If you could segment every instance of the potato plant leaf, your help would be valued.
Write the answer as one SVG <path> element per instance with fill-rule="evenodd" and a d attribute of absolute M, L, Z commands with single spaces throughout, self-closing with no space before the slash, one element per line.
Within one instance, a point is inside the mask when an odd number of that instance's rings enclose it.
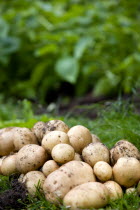
<path fill-rule="evenodd" d="M 79 64 L 77 60 L 77 59 L 74 58 L 70 56 L 62 58 L 61 58 L 57 61 L 55 66 L 55 70 L 62 79 L 69 82 L 73 84 L 76 83 L 77 78 L 79 71 Z"/>

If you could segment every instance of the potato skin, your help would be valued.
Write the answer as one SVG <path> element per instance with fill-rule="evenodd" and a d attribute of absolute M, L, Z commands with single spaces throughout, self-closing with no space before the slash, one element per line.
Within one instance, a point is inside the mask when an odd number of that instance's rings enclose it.
<path fill-rule="evenodd" d="M 103 182 L 107 181 L 112 178 L 112 167 L 107 163 L 103 161 L 98 161 L 94 166 L 93 171 L 94 169 L 94 173 L 99 180 Z"/>
<path fill-rule="evenodd" d="M 81 161 L 77 161 L 73 160 L 75 161 L 71 161 L 61 166 L 61 167 L 50 174 L 49 174 L 44 183 L 43 188 L 47 200 L 48 200 L 55 203 L 59 203 L 59 199 L 61 199 L 61 201 L 66 194 L 66 193 L 74 187 L 80 184 L 88 182 L 92 182 L 96 181 L 94 174 L 92 169 L 88 164 Z"/>
<path fill-rule="evenodd" d="M 57 163 L 62 164 L 63 164 L 70 161 L 74 159 L 75 152 L 72 146 L 67 144 L 57 144 L 57 145 L 53 147 L 51 154 L 52 157 Z"/>
<path fill-rule="evenodd" d="M 103 184 L 107 187 L 107 188 L 109 192 L 109 199 L 112 200 L 116 200 L 123 197 L 123 193 L 122 189 L 120 185 L 114 181 L 108 181 Z"/>
<path fill-rule="evenodd" d="M 127 194 L 133 194 L 137 195 L 137 192 L 135 187 L 130 187 L 132 188 L 127 188 L 125 192 Z"/>
<path fill-rule="evenodd" d="M 18 151 L 24 146 L 28 144 L 38 144 L 37 138 L 36 137 L 34 133 L 33 132 L 32 133 L 30 129 L 26 128 L 19 128 L 21 127 L 14 129 L 14 142 L 15 150 Z"/>
<path fill-rule="evenodd" d="M 53 147 L 57 145 L 58 144 L 63 143 L 70 144 L 68 136 L 65 132 L 61 131 L 52 131 L 50 132 L 43 137 L 42 142 L 42 147 L 46 149 L 44 150 L 46 150 L 48 154 L 51 154 Z"/>
<path fill-rule="evenodd" d="M 35 135 L 36 136 L 39 143 L 41 143 L 42 140 L 45 134 L 46 130 L 46 123 L 41 121 L 40 121 L 36 123 L 35 123 L 32 129 L 32 131 Z"/>
<path fill-rule="evenodd" d="M 54 160 L 47 160 L 49 161 L 45 162 L 42 168 L 43 175 L 44 174 L 47 178 L 48 175 L 60 167 L 59 166 Z"/>
<path fill-rule="evenodd" d="M 99 142 L 94 142 L 96 143 L 91 143 L 83 149 L 82 154 L 82 156 L 85 162 L 87 163 L 92 167 L 94 166 L 96 162 L 100 161 L 104 161 L 108 163 L 110 162 L 109 151 L 107 147 L 103 144 Z"/>
<path fill-rule="evenodd" d="M 92 143 L 99 142 L 101 142 L 100 138 L 96 135 L 91 133 L 92 139 Z"/>
<path fill-rule="evenodd" d="M 4 128 L 0 133 L 0 156 L 6 156 L 8 155 L 15 150 L 14 143 L 14 139 L 13 132 L 14 128 Z"/>
<path fill-rule="evenodd" d="M 7 176 L 17 172 L 16 163 L 16 154 L 12 155 L 10 155 L 4 158 L 1 165 L 1 171 L 3 175 Z"/>
<path fill-rule="evenodd" d="M 81 154 L 84 147 L 85 147 L 92 142 L 92 137 L 90 131 L 85 127 L 81 125 L 77 125 L 71 128 L 70 129 L 67 134 L 68 134 L 69 139 L 70 143 L 74 149 L 75 151 L 76 152 L 80 154 Z"/>
<path fill-rule="evenodd" d="M 0 174 L 2 174 L 1 167 L 2 163 L 5 157 L 6 159 L 6 156 L 5 156 L 4 156 L 0 158 Z"/>
<path fill-rule="evenodd" d="M 44 164 L 45 161 L 47 160 L 48 156 L 44 148 L 38 145 L 32 144 L 28 144 L 21 148 L 17 154 L 16 165 L 19 172 L 24 174 L 30 171 L 33 171 L 37 169 Z"/>
<path fill-rule="evenodd" d="M 67 207 L 70 207 L 71 210 L 85 209 L 94 208 L 101 208 L 108 204 L 109 199 L 108 190 L 104 185 L 98 182 L 89 182 L 77 186 L 75 187 L 66 194 L 63 200 L 63 204 Z"/>
<path fill-rule="evenodd" d="M 61 131 L 62 131 L 66 133 L 68 132 L 69 128 L 63 121 L 59 120 L 51 120 L 47 122 L 46 125 L 46 134 L 50 132 L 51 131 L 56 131 L 54 130 Z"/>
<path fill-rule="evenodd" d="M 75 153 L 74 158 L 73 160 L 82 161 L 81 155 L 77 153 Z"/>
<path fill-rule="evenodd" d="M 136 158 L 130 157 L 121 157 L 123 158 L 119 158 L 117 162 L 114 166 L 113 169 L 113 173 L 114 181 L 115 181 L 119 184 L 128 188 L 128 187 L 132 187 L 133 185 L 137 184 L 137 183 L 140 179 L 140 163 Z"/>
<path fill-rule="evenodd" d="M 31 171 L 29 172 L 23 177 L 22 182 L 23 183 L 24 183 L 30 195 L 34 196 L 36 191 L 36 187 L 38 186 L 39 183 L 40 189 L 41 190 L 43 189 L 43 185 L 46 177 L 45 177 L 43 173 L 39 171 Z"/>
<path fill-rule="evenodd" d="M 133 157 L 139 160 L 140 160 L 140 153 L 138 149 L 133 144 L 126 140 L 121 140 L 117 142 L 114 147 L 110 150 L 111 164 L 114 165 L 117 161 L 119 158 L 124 157 Z"/>

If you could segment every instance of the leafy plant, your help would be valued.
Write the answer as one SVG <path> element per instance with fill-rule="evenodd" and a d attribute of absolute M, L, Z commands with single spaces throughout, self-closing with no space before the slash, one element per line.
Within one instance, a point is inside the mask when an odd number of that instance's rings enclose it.
<path fill-rule="evenodd" d="M 0 0 L 0 41 L 1 45 L 0 50 L 0 68 L 1 72 L 0 83 L 0 88 L 7 96 L 12 95 L 24 98 L 25 97 L 34 99 L 38 98 L 43 101 L 46 99 L 54 100 L 60 90 L 65 93 L 65 83 L 69 84 L 71 88 L 71 94 L 78 96 L 83 94 L 89 91 L 93 91 L 94 95 L 126 93 L 133 92 L 135 87 L 139 86 L 140 82 L 140 72 L 139 68 L 140 62 L 140 30 L 139 11 L 140 3 L 138 0 L 130 1 L 111 1 L 107 0 L 103 1 L 66 0 L 53 0 L 49 1 L 37 0 L 33 1 L 29 0 L 18 0 L 4 1 Z"/>

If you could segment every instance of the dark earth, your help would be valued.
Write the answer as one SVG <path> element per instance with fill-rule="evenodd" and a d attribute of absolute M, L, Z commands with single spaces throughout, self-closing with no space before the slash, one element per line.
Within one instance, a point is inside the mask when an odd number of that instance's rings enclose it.
<path fill-rule="evenodd" d="M 11 182 L 11 184 L 10 189 L 5 191 L 2 193 L 0 193 L 0 210 L 8 210 L 6 209 L 13 210 L 11 209 L 16 210 L 14 209 L 19 210 L 20 210 L 24 208 L 24 204 L 22 202 L 26 203 L 27 201 L 28 203 L 27 196 L 27 191 L 24 185 L 18 182 L 18 175 L 13 175 L 9 178 Z"/>

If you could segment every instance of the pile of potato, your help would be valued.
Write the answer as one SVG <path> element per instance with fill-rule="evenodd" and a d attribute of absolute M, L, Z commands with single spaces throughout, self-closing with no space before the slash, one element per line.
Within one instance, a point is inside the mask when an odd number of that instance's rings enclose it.
<path fill-rule="evenodd" d="M 81 125 L 77 125 L 70 128 L 61 120 L 52 120 L 46 123 L 44 122 L 37 122 L 32 129 L 17 127 L 12 127 L 0 129 L 0 174 L 7 175 L 15 173 L 20 173 L 19 182 L 24 183 L 26 186 L 29 193 L 34 196 L 38 182 L 40 183 L 41 189 L 44 193 L 47 200 L 56 204 L 62 201 L 65 206 L 70 209 L 73 210 L 84 208 L 100 208 L 106 206 L 110 200 L 115 200 L 122 197 L 125 188 L 126 193 L 135 193 L 136 195 L 140 194 L 140 153 L 134 145 L 126 140 L 119 140 L 110 151 L 95 134 L 93 134 L 85 127 Z"/>

